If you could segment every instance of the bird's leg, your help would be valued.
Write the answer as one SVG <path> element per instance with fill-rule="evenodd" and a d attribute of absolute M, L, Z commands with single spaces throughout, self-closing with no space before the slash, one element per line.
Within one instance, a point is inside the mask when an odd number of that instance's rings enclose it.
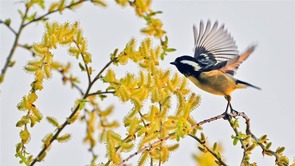
<path fill-rule="evenodd" d="M 222 114 L 226 115 L 224 117 L 224 119 L 231 119 L 232 116 L 237 114 L 238 112 L 235 110 L 233 108 L 231 104 L 231 96 L 227 95 L 229 96 L 225 96 L 226 101 L 227 99 L 227 104 L 225 112 Z M 230 109 L 230 112 L 228 112 L 228 109 Z"/>
<path fill-rule="evenodd" d="M 231 115 L 237 115 L 238 111 L 237 111 L 233 109 L 231 104 L 229 103 L 230 110 L 231 112 L 230 111 Z"/>
<path fill-rule="evenodd" d="M 223 119 L 228 120 L 226 119 L 231 119 L 231 116 L 229 112 L 228 114 L 228 109 L 229 107 L 232 111 L 232 107 L 230 103 L 231 97 L 232 96 L 225 96 L 226 101 L 227 99 L 227 104 L 225 112 L 223 113 L 224 117 Z"/>
<path fill-rule="evenodd" d="M 230 110 L 230 113 L 228 114 L 232 115 L 236 115 L 238 112 L 235 110 L 233 108 L 231 104 L 231 96 L 225 96 L 225 97 L 228 102 L 227 106 L 227 110 L 225 111 L 227 111 L 229 106 Z"/>

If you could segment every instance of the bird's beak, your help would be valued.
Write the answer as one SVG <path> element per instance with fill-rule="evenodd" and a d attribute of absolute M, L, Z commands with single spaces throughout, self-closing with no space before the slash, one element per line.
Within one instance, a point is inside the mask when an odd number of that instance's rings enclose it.
<path fill-rule="evenodd" d="M 170 64 L 175 65 L 176 65 L 176 62 L 170 62 Z"/>

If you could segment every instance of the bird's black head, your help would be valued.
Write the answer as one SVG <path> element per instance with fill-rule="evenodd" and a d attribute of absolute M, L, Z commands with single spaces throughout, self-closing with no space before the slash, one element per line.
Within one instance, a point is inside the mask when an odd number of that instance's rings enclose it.
<path fill-rule="evenodd" d="M 191 57 L 192 56 L 188 56 L 184 55 L 186 56 L 182 56 L 175 59 L 175 61 L 170 63 L 170 64 L 175 65 L 180 72 L 186 76 L 196 75 L 196 74 L 200 73 L 202 68 L 201 67 L 195 58 Z"/>

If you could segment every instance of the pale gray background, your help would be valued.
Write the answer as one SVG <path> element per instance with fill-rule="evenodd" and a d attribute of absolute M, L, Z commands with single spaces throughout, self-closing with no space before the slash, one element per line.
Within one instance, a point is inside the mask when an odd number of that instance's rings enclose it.
<path fill-rule="evenodd" d="M 240 90 L 233 93 L 233 105 L 237 110 L 246 112 L 251 119 L 252 130 L 258 137 L 266 133 L 273 144 L 273 148 L 280 146 L 286 146 L 285 154 L 289 157 L 290 161 L 294 160 L 295 152 L 294 116 L 295 82 L 294 68 L 295 64 L 295 5 L 294 1 L 205 1 L 153 1 L 153 9 L 165 12 L 160 16 L 168 33 L 171 47 L 177 48 L 176 52 L 170 53 L 160 65 L 164 68 L 171 68 L 176 72 L 175 68 L 168 64 L 178 56 L 193 53 L 193 42 L 192 25 L 203 19 L 219 20 L 220 23 L 225 23 L 226 27 L 234 38 L 241 52 L 251 44 L 258 43 L 257 49 L 249 59 L 241 65 L 236 77 L 240 79 L 261 87 L 261 91 L 253 89 Z M 133 9 L 120 7 L 109 1 L 109 7 L 105 9 L 93 6 L 86 3 L 75 12 L 66 10 L 61 16 L 57 13 L 50 17 L 52 21 L 65 22 L 79 21 L 81 26 L 84 30 L 84 36 L 88 39 L 89 49 L 93 55 L 94 67 L 98 71 L 108 60 L 108 55 L 116 48 L 122 49 L 127 41 L 133 36 L 139 41 L 144 38 L 139 32 L 139 27 L 144 27 L 144 21 L 134 16 Z M 19 141 L 18 130 L 15 126 L 16 122 L 23 114 L 16 109 L 16 105 L 20 100 L 30 89 L 29 85 L 34 77 L 23 70 L 23 66 L 32 58 L 27 51 L 18 48 L 13 59 L 17 62 L 13 68 L 8 70 L 5 81 L 1 86 L 1 124 L 1 151 L 0 160 L 2 166 L 18 165 L 18 160 L 14 157 L 15 151 L 15 144 Z M 63 86 L 58 73 L 53 73 L 53 78 L 44 82 L 44 90 L 40 93 L 37 104 L 44 116 L 56 116 L 61 124 L 69 114 L 74 101 L 79 97 L 78 92 L 70 90 L 69 85 Z M 64 144 L 54 143 L 44 162 L 37 165 L 86 165 L 90 160 L 90 155 L 87 151 L 88 146 L 82 145 L 82 138 L 85 132 L 85 126 L 78 122 L 68 127 L 63 131 L 73 133 L 70 141 Z M 234 133 L 226 121 L 220 120 L 204 126 L 204 132 L 209 138 L 210 143 L 217 141 L 222 142 L 224 149 L 223 153 L 225 161 L 231 165 L 238 165 L 243 151 L 237 146 L 233 147 L 230 136 Z M 191 89 L 202 96 L 201 105 L 192 113 L 198 121 L 223 113 L 226 103 L 223 97 L 215 96 L 202 91 L 197 88 L 190 83 Z M 196 142 L 188 137 L 180 141 L 180 147 L 176 152 L 172 153 L 169 162 L 165 165 L 195 165 L 191 156 L 197 150 Z M 46 133 L 54 129 L 44 121 L 42 124 L 37 124 L 32 131 L 33 136 L 27 149 L 35 155 L 40 151 L 41 140 Z M 1 1 L 1 19 L 12 18 L 12 26 L 17 29 L 20 21 L 17 9 L 23 9 L 22 5 L 13 1 Z M 0 63 L 2 67 L 13 41 L 13 35 L 8 29 L 0 26 Z M 39 42 L 44 31 L 42 23 L 37 25 L 33 24 L 25 31 L 20 39 L 21 43 Z M 100 106 L 104 108 L 110 104 L 115 103 L 116 112 L 114 118 L 122 119 L 129 107 L 116 100 L 106 100 Z M 273 165 L 274 157 L 261 157 L 261 151 L 258 147 L 252 156 L 252 160 L 257 161 L 258 165 Z M 76 64 L 74 58 L 68 56 L 66 51 L 57 51 L 55 58 L 64 62 L 71 61 Z M 106 150 L 102 146 L 94 150 L 99 153 L 99 161 L 107 161 L 102 157 Z M 124 66 L 121 74 L 134 70 L 134 66 Z M 83 79 L 85 75 L 80 73 L 78 68 L 74 66 L 74 72 Z M 139 156 L 136 156 L 129 161 L 135 165 Z M 86 86 L 86 81 L 81 84 Z M 245 123 L 241 119 L 241 124 Z"/>

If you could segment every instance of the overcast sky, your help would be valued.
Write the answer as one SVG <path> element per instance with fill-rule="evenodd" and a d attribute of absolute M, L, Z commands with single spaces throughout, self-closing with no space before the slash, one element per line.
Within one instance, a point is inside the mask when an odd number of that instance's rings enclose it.
<path fill-rule="evenodd" d="M 241 65 L 235 77 L 239 79 L 261 87 L 261 91 L 249 88 L 244 90 L 240 90 L 233 93 L 232 105 L 236 110 L 245 112 L 251 119 L 252 131 L 257 137 L 267 133 L 269 139 L 273 142 L 273 148 L 280 146 L 286 146 L 285 154 L 291 161 L 295 159 L 295 136 L 294 132 L 295 120 L 295 68 L 295 1 L 244 1 L 240 2 L 232 1 L 182 1 L 153 1 L 153 9 L 164 11 L 160 17 L 169 36 L 170 46 L 176 48 L 176 52 L 170 53 L 160 65 L 164 68 L 169 68 L 176 72 L 176 68 L 168 64 L 177 57 L 186 54 L 193 55 L 193 40 L 192 25 L 200 21 L 209 19 L 213 21 L 217 20 L 224 24 L 235 40 L 241 53 L 254 42 L 259 45 L 250 58 Z M 88 3 L 75 11 L 65 11 L 63 15 L 55 14 L 50 18 L 61 23 L 79 21 L 81 26 L 84 30 L 84 35 L 88 40 L 89 49 L 93 56 L 94 66 L 98 66 L 97 71 L 108 61 L 109 55 L 116 48 L 122 48 L 133 36 L 139 41 L 145 37 L 138 30 L 144 26 L 144 22 L 136 17 L 132 9 L 120 7 L 111 2 L 108 8 L 104 9 L 98 7 L 94 7 Z M 19 141 L 18 130 L 15 126 L 16 122 L 22 115 L 15 107 L 20 100 L 30 89 L 29 85 L 33 78 L 23 70 L 23 66 L 32 58 L 29 53 L 21 49 L 17 49 L 14 58 L 16 64 L 13 68 L 9 69 L 4 82 L 1 86 L 0 102 L 1 126 L 1 165 L 17 165 L 18 161 L 14 156 L 15 152 L 15 144 Z M 58 117 L 59 122 L 63 122 L 74 102 L 80 95 L 72 90 L 67 86 L 62 86 L 59 73 L 54 73 L 53 78 L 45 81 L 44 89 L 40 94 L 37 104 L 42 111 L 44 116 L 53 116 Z M 85 126 L 78 122 L 68 127 L 63 131 L 73 133 L 70 141 L 64 144 L 54 143 L 44 162 L 37 165 L 86 165 L 90 160 L 90 155 L 87 151 L 87 146 L 81 144 L 85 131 Z M 204 133 L 208 136 L 210 144 L 218 141 L 222 142 L 224 151 L 223 156 L 229 165 L 238 165 L 242 155 L 242 150 L 237 146 L 233 147 L 231 136 L 233 132 L 227 121 L 219 120 L 204 126 Z M 226 105 L 225 99 L 202 91 L 190 83 L 192 91 L 202 96 L 201 104 L 193 113 L 194 117 L 199 121 L 222 113 Z M 172 153 L 169 162 L 165 165 L 195 165 L 190 154 L 197 151 L 197 144 L 192 138 L 186 138 L 180 141 L 180 147 L 176 152 Z M 0 19 L 12 18 L 12 26 L 16 29 L 20 22 L 17 9 L 23 9 L 22 4 L 1 0 Z M 34 127 L 32 139 L 27 149 L 35 155 L 40 151 L 41 140 L 48 132 L 54 129 L 46 123 Z M 0 66 L 2 67 L 13 41 L 13 35 L 5 26 L 0 26 Z M 42 23 L 29 26 L 20 39 L 21 43 L 39 42 L 44 31 Z M 129 108 L 116 100 L 105 100 L 101 107 L 106 107 L 113 102 L 117 111 L 114 118 L 123 116 Z M 253 161 L 257 161 L 258 165 L 273 165 L 274 157 L 261 157 L 261 151 L 258 147 L 252 156 Z M 66 52 L 58 51 L 54 58 L 64 62 L 71 61 L 76 64 L 74 59 L 68 57 Z M 99 161 L 105 162 L 104 155 L 105 151 L 96 149 L 99 153 Z M 135 70 L 127 66 L 120 74 Z M 135 164 L 140 156 L 136 156 L 130 162 Z M 78 68 L 74 68 L 75 72 L 83 78 Z M 244 123 L 241 118 L 240 123 Z"/>

